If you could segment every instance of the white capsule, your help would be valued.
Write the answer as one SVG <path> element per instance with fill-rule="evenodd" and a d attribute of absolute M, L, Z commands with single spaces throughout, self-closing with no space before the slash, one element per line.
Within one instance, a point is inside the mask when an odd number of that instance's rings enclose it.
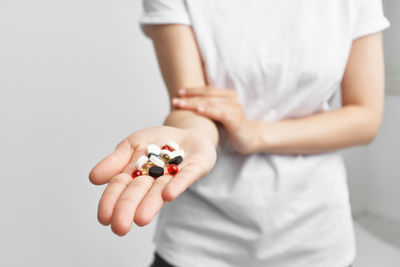
<path fill-rule="evenodd" d="M 159 158 L 157 156 L 151 155 L 150 160 L 152 162 L 158 166 L 160 167 L 164 167 L 164 162 Z"/>
<path fill-rule="evenodd" d="M 160 154 L 161 150 L 162 149 L 158 146 L 154 144 L 151 144 L 147 146 L 147 153 L 152 153 L 158 155 Z"/>
<path fill-rule="evenodd" d="M 180 157 L 184 158 L 185 154 L 183 149 L 179 149 L 177 150 L 173 150 L 175 151 L 171 152 L 170 158 L 172 159 L 178 156 L 182 156 Z"/>
<path fill-rule="evenodd" d="M 176 142 L 172 141 L 168 141 L 166 145 L 167 145 L 175 150 L 178 150 L 180 147 Z"/>
<path fill-rule="evenodd" d="M 146 156 L 142 156 L 137 160 L 136 165 L 137 169 L 141 169 L 145 163 L 146 164 L 148 162 L 148 158 Z"/>
<path fill-rule="evenodd" d="M 165 154 L 169 156 L 171 159 L 171 156 L 172 152 L 166 149 L 162 149 L 164 150 L 161 150 L 160 155 L 163 156 Z"/>

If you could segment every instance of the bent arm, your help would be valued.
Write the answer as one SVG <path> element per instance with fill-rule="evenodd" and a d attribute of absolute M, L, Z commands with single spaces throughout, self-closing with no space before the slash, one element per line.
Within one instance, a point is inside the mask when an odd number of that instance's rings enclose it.
<path fill-rule="evenodd" d="M 206 80 L 200 53 L 191 27 L 186 25 L 169 24 L 167 25 L 146 25 L 145 29 L 151 39 L 152 39 L 161 72 L 169 93 L 170 100 L 178 95 L 178 91 L 180 88 L 193 86 L 197 87 L 202 86 L 206 86 Z M 174 109 L 171 104 L 171 110 L 164 123 L 166 125 L 193 131 L 208 137 L 216 147 L 218 143 L 218 131 L 216 125 L 213 121 L 194 112 Z"/>
<path fill-rule="evenodd" d="M 308 117 L 271 122 L 259 122 L 259 140 L 254 152 L 267 152 L 289 154 L 302 154 L 321 153 L 352 146 L 370 143 L 377 135 L 380 125 L 383 111 L 384 89 L 384 69 L 381 32 L 354 40 L 342 83 L 342 107 L 338 110 L 312 115 Z"/>

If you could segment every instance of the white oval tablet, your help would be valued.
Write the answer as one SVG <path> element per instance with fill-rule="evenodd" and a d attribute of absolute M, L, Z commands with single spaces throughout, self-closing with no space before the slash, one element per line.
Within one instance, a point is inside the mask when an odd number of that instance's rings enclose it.
<path fill-rule="evenodd" d="M 147 153 L 153 153 L 157 155 L 159 155 L 161 151 L 161 148 L 158 146 L 154 144 L 151 144 L 147 146 Z"/>
<path fill-rule="evenodd" d="M 145 163 L 146 164 L 148 162 L 148 158 L 146 156 L 142 156 L 137 160 L 136 165 L 137 169 L 141 169 Z"/>
<path fill-rule="evenodd" d="M 175 150 L 178 150 L 180 147 L 176 142 L 172 141 L 168 141 L 166 145 L 167 145 Z"/>
<path fill-rule="evenodd" d="M 172 159 L 178 156 L 182 156 L 180 157 L 184 158 L 185 154 L 183 149 L 177 149 L 179 150 L 175 150 L 171 153 L 170 158 Z"/>
<path fill-rule="evenodd" d="M 156 165 L 160 167 L 164 167 L 164 162 L 159 158 L 157 156 L 151 155 L 150 160 L 152 162 Z"/>

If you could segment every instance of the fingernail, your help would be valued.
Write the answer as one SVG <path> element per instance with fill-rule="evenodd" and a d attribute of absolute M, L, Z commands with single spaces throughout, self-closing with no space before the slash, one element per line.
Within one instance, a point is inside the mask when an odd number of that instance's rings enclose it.
<path fill-rule="evenodd" d="M 182 89 L 179 89 L 178 94 L 181 95 L 185 95 L 186 94 L 186 90 L 184 88 L 180 88 Z"/>
<path fill-rule="evenodd" d="M 177 98 L 173 98 L 172 101 L 173 106 L 174 105 L 178 105 L 179 103 L 179 99 Z"/>
<path fill-rule="evenodd" d="M 206 109 L 202 106 L 200 106 L 197 108 L 198 112 L 204 112 L 205 110 Z"/>
<path fill-rule="evenodd" d="M 180 106 L 182 106 L 186 105 L 186 101 L 184 100 L 180 100 L 179 103 Z"/>

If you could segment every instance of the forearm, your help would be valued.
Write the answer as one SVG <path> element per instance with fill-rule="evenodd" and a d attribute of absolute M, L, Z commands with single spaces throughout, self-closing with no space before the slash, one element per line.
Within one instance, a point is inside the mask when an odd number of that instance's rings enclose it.
<path fill-rule="evenodd" d="M 371 142 L 378 132 L 380 121 L 380 114 L 376 112 L 371 112 L 366 108 L 359 106 L 345 106 L 340 109 L 328 112 L 321 113 L 302 118 L 277 121 L 273 122 L 258 122 L 258 141 L 254 152 L 260 152 L 290 154 L 304 154 L 323 153 L 347 147 L 364 144 Z"/>
<path fill-rule="evenodd" d="M 206 80 L 200 53 L 192 31 L 191 27 L 184 25 L 152 25 L 145 28 L 153 40 L 153 42 L 161 72 L 169 93 L 170 100 L 178 95 L 178 89 L 187 86 L 202 86 L 206 85 Z M 218 142 L 218 130 L 214 122 L 208 118 L 199 115 L 191 111 L 178 110 L 173 108 L 165 120 L 164 125 L 180 128 L 192 131 L 197 134 L 201 134 L 209 138 L 212 143 L 216 146 Z"/>
<path fill-rule="evenodd" d="M 199 115 L 191 111 L 181 110 L 172 110 L 165 120 L 164 125 L 171 126 L 188 130 L 192 131 L 198 134 L 201 134 L 209 138 L 212 143 L 217 146 L 219 139 L 218 129 L 217 128 L 215 122 L 205 117 Z"/>
<path fill-rule="evenodd" d="M 277 153 L 321 153 L 371 142 L 378 132 L 383 112 L 384 92 L 384 69 L 381 34 L 378 33 L 354 40 L 346 69 L 342 81 L 342 108 L 333 111 L 322 113 L 299 119 L 278 121 L 270 123 L 261 123 L 259 127 L 260 131 L 260 140 L 256 150 Z"/>

